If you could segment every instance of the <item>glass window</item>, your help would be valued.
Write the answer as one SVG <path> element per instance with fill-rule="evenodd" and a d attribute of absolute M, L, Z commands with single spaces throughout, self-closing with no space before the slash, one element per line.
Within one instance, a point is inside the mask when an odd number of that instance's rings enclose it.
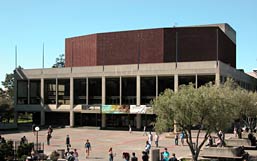
<path fill-rule="evenodd" d="M 41 87 L 40 80 L 30 80 L 30 104 L 40 104 L 41 96 L 40 98 L 40 93 Z"/>
<path fill-rule="evenodd" d="M 195 75 L 191 76 L 180 76 L 179 74 L 178 78 L 178 82 L 179 86 L 182 85 L 190 85 L 188 84 L 193 83 L 195 85 L 196 76 Z"/>
<path fill-rule="evenodd" d="M 28 104 L 28 81 L 26 80 L 21 80 L 17 81 L 17 104 Z"/>
<path fill-rule="evenodd" d="M 128 77 L 126 78 L 122 78 L 122 104 L 131 105 L 135 105 L 136 103 L 136 77 Z"/>
<path fill-rule="evenodd" d="M 175 90 L 174 89 L 174 77 L 172 76 L 159 76 L 158 79 L 158 95 L 163 92 L 167 89 Z"/>
<path fill-rule="evenodd" d="M 141 103 L 142 105 L 149 104 L 150 104 L 151 100 L 153 100 L 156 96 L 156 77 L 141 77 Z"/>
<path fill-rule="evenodd" d="M 89 101 L 88 99 L 88 104 L 102 104 L 102 79 L 100 78 L 89 78 L 88 81 L 89 85 L 88 86 L 89 90 L 88 93 L 89 95 L 88 97 Z"/>
<path fill-rule="evenodd" d="M 86 79 L 74 79 L 74 104 L 86 104 Z"/>
<path fill-rule="evenodd" d="M 66 104 L 70 104 L 70 80 L 68 79 L 59 79 L 58 82 L 58 103 L 59 105 Z"/>
<path fill-rule="evenodd" d="M 45 102 L 43 103 L 48 104 L 56 104 L 56 79 L 52 79 L 50 80 L 45 80 L 44 83 L 44 96 Z"/>

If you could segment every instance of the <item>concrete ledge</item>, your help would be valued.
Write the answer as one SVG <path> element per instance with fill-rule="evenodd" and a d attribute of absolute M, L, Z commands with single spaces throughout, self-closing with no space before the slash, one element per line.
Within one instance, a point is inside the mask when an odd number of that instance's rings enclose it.
<path fill-rule="evenodd" d="M 227 146 L 242 146 L 247 147 L 251 146 L 251 141 L 248 139 L 241 139 L 235 138 L 231 138 L 226 140 L 225 139 L 226 145 Z"/>
<path fill-rule="evenodd" d="M 201 151 L 201 155 L 202 157 L 215 158 L 234 158 L 238 159 L 242 158 L 242 148 L 240 147 L 207 147 L 209 148 L 204 148 L 202 152 Z"/>

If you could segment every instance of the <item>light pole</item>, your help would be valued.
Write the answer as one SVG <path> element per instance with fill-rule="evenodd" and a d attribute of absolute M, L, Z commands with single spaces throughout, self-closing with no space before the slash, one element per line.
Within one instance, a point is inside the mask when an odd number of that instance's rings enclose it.
<path fill-rule="evenodd" d="M 40 129 L 37 125 L 35 128 L 36 134 L 36 151 L 38 154 L 38 133 Z"/>

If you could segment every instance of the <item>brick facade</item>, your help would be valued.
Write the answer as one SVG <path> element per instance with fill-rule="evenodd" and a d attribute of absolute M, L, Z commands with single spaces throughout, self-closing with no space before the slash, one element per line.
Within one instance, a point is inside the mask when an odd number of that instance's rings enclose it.
<path fill-rule="evenodd" d="M 117 32 L 103 33 L 83 36 L 71 38 L 67 38 L 65 42 L 66 53 L 66 67 L 77 66 L 87 66 L 110 65 L 146 63 L 179 62 L 204 61 L 219 60 L 236 68 L 236 45 L 226 36 L 224 32 L 217 27 L 211 27 L 192 27 L 170 28 L 149 29 Z"/>

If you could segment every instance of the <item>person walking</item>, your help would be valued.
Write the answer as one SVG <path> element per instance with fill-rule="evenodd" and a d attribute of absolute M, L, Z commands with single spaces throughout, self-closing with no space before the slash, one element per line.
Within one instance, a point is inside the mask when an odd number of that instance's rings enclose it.
<path fill-rule="evenodd" d="M 173 153 L 171 159 L 170 157 L 169 161 L 178 161 L 175 155 L 175 153 Z"/>
<path fill-rule="evenodd" d="M 68 153 L 71 146 L 70 142 L 70 138 L 68 134 L 66 137 L 66 143 L 67 151 Z"/>
<path fill-rule="evenodd" d="M 75 161 L 79 161 L 78 156 L 79 158 L 79 155 L 76 148 L 75 150 L 74 148 L 74 152 L 73 155 L 75 159 Z"/>
<path fill-rule="evenodd" d="M 158 147 L 159 137 L 159 136 L 156 132 L 155 135 L 155 143 L 156 147 Z"/>
<path fill-rule="evenodd" d="M 48 128 L 48 134 L 49 132 L 51 136 L 52 134 L 53 130 L 50 124 Z"/>
<path fill-rule="evenodd" d="M 142 157 L 142 161 L 149 161 L 149 157 L 147 153 L 144 151 L 142 151 L 142 155 L 143 153 Z"/>
<path fill-rule="evenodd" d="M 108 153 L 109 157 L 109 161 L 113 161 L 114 153 L 113 155 L 112 147 L 110 147 Z"/>
<path fill-rule="evenodd" d="M 49 131 L 47 134 L 47 145 L 50 145 L 51 133 Z"/>
<path fill-rule="evenodd" d="M 91 148 L 91 144 L 87 138 L 86 144 L 85 142 L 86 154 L 86 158 L 88 158 L 90 154 Z"/>
<path fill-rule="evenodd" d="M 146 130 L 146 126 L 144 126 L 143 129 L 143 136 L 146 136 L 147 135 Z"/>
<path fill-rule="evenodd" d="M 148 135 L 148 140 L 149 144 L 151 144 L 153 140 L 153 137 L 151 131 L 150 131 Z"/>
<path fill-rule="evenodd" d="M 130 124 L 129 125 L 129 131 L 130 135 L 132 132 L 132 128 Z"/>
<path fill-rule="evenodd" d="M 162 153 L 163 157 L 163 160 L 161 161 L 169 161 L 169 157 L 170 155 L 168 151 L 167 152 L 167 148 L 164 148 L 164 152 Z"/>
<path fill-rule="evenodd" d="M 132 154 L 131 161 L 138 161 L 138 159 L 135 155 L 135 152 L 132 152 Z"/>
<path fill-rule="evenodd" d="M 184 146 L 184 143 L 185 135 L 183 131 L 180 133 L 180 138 L 182 146 Z"/>
<path fill-rule="evenodd" d="M 179 145 L 178 144 L 179 135 L 176 131 L 174 139 L 175 143 L 175 145 Z"/>
<path fill-rule="evenodd" d="M 32 131 L 34 136 L 35 136 L 36 130 L 35 129 L 36 125 L 34 124 L 32 124 Z"/>
<path fill-rule="evenodd" d="M 145 151 L 148 155 L 149 153 L 151 148 L 151 144 L 147 141 L 146 140 Z"/>

